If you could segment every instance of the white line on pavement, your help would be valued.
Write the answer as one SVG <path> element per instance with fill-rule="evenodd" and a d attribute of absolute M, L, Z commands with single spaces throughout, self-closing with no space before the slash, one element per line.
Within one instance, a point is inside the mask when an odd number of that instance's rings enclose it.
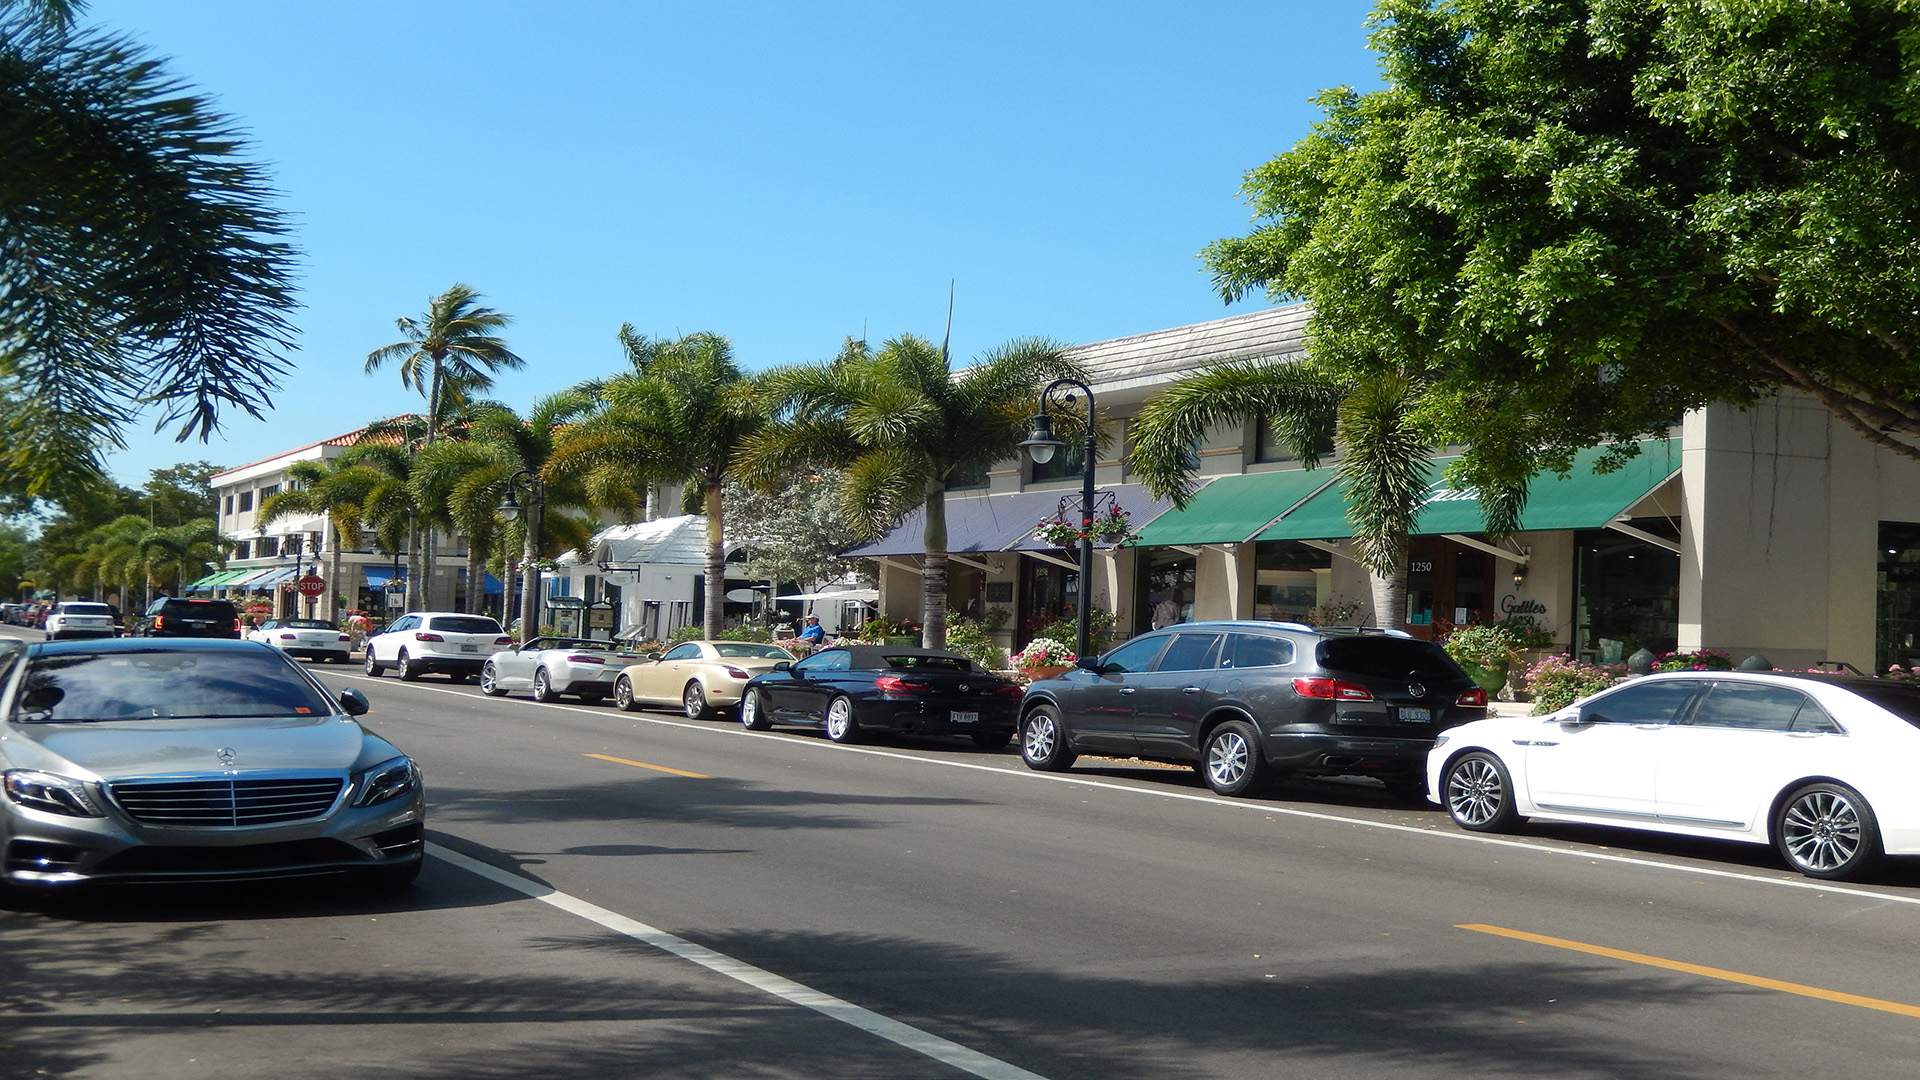
<path fill-rule="evenodd" d="M 619 934 L 674 955 L 763 992 L 807 1008 L 972 1075 L 990 1080 L 1045 1080 L 1039 1075 L 723 954 L 680 937 L 437 844 L 429 844 L 429 855 Z"/>
<path fill-rule="evenodd" d="M 1416 835 L 1437 840 L 1485 844 L 1539 853 L 1727 879 L 1793 889 L 1920 906 L 1920 895 L 1900 895 L 1800 879 L 1788 879 L 1544 844 L 1459 831 L 1446 831 L 1296 808 L 1115 783 L 1098 779 L 1015 769 L 821 741 L 796 739 L 770 732 L 749 732 L 737 726 L 718 726 L 622 712 L 625 719 L 725 736 L 771 739 L 783 745 L 832 752 L 873 755 L 943 767 L 988 772 L 1011 778 L 1067 784 L 1210 805 L 1240 811 L 1293 817 Z M 608 710 L 519 700 L 519 704 L 606 717 Z M 476 696 L 462 690 L 397 682 L 391 685 L 472 699 Z M 380 682 L 387 680 L 344 674 L 340 677 Z"/>

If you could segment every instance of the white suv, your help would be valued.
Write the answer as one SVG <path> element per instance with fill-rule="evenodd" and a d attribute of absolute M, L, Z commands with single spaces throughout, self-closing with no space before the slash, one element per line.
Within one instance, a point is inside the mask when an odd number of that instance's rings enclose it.
<path fill-rule="evenodd" d="M 49 640 L 72 638 L 98 638 L 116 636 L 111 607 L 105 603 L 87 602 L 61 602 L 49 613 L 44 624 L 44 630 Z"/>
<path fill-rule="evenodd" d="M 512 641 L 492 617 L 448 612 L 411 612 L 397 618 L 382 631 L 367 638 L 365 650 L 365 672 L 370 676 L 379 676 L 389 667 L 398 668 L 403 679 L 413 680 L 428 672 L 446 673 L 458 682 L 479 674 L 488 657 Z"/>

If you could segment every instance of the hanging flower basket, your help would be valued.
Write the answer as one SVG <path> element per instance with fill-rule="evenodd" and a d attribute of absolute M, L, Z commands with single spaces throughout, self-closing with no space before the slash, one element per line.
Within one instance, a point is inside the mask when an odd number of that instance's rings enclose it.
<path fill-rule="evenodd" d="M 1115 544 L 1123 542 L 1133 534 L 1130 515 L 1117 504 L 1111 504 L 1104 510 L 1094 514 L 1088 527 L 1083 530 L 1077 521 L 1069 521 L 1064 507 L 1052 517 L 1039 522 L 1033 534 L 1038 539 L 1052 547 L 1066 548 L 1075 547 L 1082 539 L 1091 539 L 1094 543 Z"/>

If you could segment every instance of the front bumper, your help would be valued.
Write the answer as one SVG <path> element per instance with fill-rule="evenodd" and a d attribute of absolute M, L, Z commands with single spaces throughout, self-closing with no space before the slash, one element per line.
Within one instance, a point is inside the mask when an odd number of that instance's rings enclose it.
<path fill-rule="evenodd" d="M 189 882 L 294 877 L 401 866 L 421 859 L 424 845 L 424 780 L 411 796 L 370 807 L 339 806 L 323 817 L 298 822 L 234 828 L 167 828 L 135 822 L 110 805 L 100 818 L 77 818 L 40 812 L 9 803 L 0 807 L 0 881 L 31 887 L 63 887 L 95 882 Z"/>

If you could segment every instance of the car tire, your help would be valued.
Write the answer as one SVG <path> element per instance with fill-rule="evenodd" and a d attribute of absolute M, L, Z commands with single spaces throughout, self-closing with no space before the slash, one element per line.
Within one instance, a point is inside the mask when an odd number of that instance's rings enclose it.
<path fill-rule="evenodd" d="M 843 745 L 852 745 L 861 741 L 861 735 L 852 699 L 842 695 L 834 697 L 829 703 L 824 714 L 824 726 L 827 736 L 831 741 Z"/>
<path fill-rule="evenodd" d="M 1863 796 L 1853 788 L 1838 783 L 1820 782 L 1801 786 L 1782 801 L 1774 817 L 1772 831 L 1777 849 L 1791 868 L 1809 877 L 1824 880 L 1856 880 L 1869 875 L 1881 864 L 1884 854 L 1875 814 Z"/>
<path fill-rule="evenodd" d="M 707 702 L 703 686 L 696 680 L 689 680 L 683 691 L 683 710 L 688 719 L 695 720 L 706 719 L 712 711 Z"/>
<path fill-rule="evenodd" d="M 990 732 L 984 731 L 971 733 L 970 739 L 978 749 L 988 752 L 997 752 L 1004 749 L 1013 739 L 1015 733 L 1011 730 Z"/>
<path fill-rule="evenodd" d="M 1482 751 L 1475 751 L 1460 756 L 1446 765 L 1441 782 L 1443 803 L 1454 822 L 1465 830 L 1480 832 L 1512 832 L 1526 820 L 1515 809 L 1513 784 L 1510 773 L 1495 755 Z"/>
<path fill-rule="evenodd" d="M 631 681 L 627 676 L 623 675 L 617 678 L 614 695 L 616 706 L 623 711 L 630 712 L 640 711 L 640 705 L 634 697 Z"/>
<path fill-rule="evenodd" d="M 364 671 L 366 676 L 375 678 L 383 676 L 385 668 L 376 661 L 374 650 L 368 645 L 365 654 Z"/>
<path fill-rule="evenodd" d="M 391 895 L 403 892 L 411 888 L 422 870 L 424 859 L 413 859 L 406 864 L 356 872 L 356 884 L 369 892 L 381 895 Z"/>
<path fill-rule="evenodd" d="M 1249 722 L 1231 720 L 1220 724 L 1210 733 L 1203 748 L 1200 769 L 1208 787 L 1217 794 L 1233 797 L 1241 797 L 1255 794 L 1266 785 L 1272 773 L 1263 756 L 1255 729 Z"/>
<path fill-rule="evenodd" d="M 1042 704 L 1030 711 L 1022 720 L 1020 731 L 1020 749 L 1023 760 L 1028 767 L 1038 771 L 1061 772 L 1070 769 L 1077 757 L 1070 744 L 1067 733 L 1056 709 L 1051 705 Z"/>
<path fill-rule="evenodd" d="M 396 662 L 400 674 L 400 678 L 404 681 L 418 681 L 424 673 L 422 669 L 411 661 L 406 651 L 402 648 L 397 655 Z"/>
<path fill-rule="evenodd" d="M 536 670 L 532 685 L 532 697 L 535 702 L 546 703 L 554 701 L 559 695 L 552 689 L 550 678 L 544 669 Z"/>
<path fill-rule="evenodd" d="M 739 720 L 743 727 L 752 731 L 767 731 L 773 726 L 764 697 L 758 689 L 750 689 L 743 695 L 739 711 Z"/>
<path fill-rule="evenodd" d="M 506 692 L 497 685 L 497 671 L 494 663 L 488 662 L 483 668 L 480 677 L 479 687 L 482 693 L 488 696 L 495 697 L 505 696 Z"/>

